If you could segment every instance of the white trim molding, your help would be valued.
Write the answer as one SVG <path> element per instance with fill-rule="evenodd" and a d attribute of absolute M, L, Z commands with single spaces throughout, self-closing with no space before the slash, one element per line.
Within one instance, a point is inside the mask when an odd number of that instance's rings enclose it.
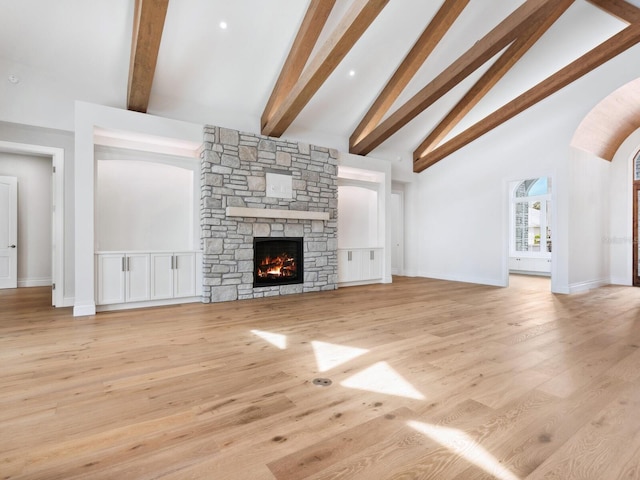
<path fill-rule="evenodd" d="M 59 307 L 65 306 L 64 294 L 65 276 L 64 267 L 65 263 L 64 258 L 65 245 L 64 240 L 64 148 L 0 141 L 0 151 L 10 153 L 27 154 L 48 157 L 52 158 L 53 176 L 53 201 L 54 207 L 52 227 L 53 231 L 53 249 L 54 253 L 52 278 L 56 286 L 53 295 L 54 306 Z"/>

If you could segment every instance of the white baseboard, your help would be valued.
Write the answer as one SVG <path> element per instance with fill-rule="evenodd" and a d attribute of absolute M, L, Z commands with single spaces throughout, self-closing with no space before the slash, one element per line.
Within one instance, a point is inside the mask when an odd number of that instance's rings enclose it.
<path fill-rule="evenodd" d="M 609 283 L 613 285 L 632 286 L 632 282 L 630 278 L 616 277 L 612 276 L 609 280 Z"/>
<path fill-rule="evenodd" d="M 581 282 L 572 284 L 569 284 L 569 294 L 585 292 L 589 290 L 598 288 L 609 284 L 609 282 L 603 279 L 598 280 L 594 280 L 585 282 Z"/>
<path fill-rule="evenodd" d="M 173 305 L 177 305 L 187 303 L 195 303 L 202 302 L 202 297 L 198 296 L 194 297 L 188 297 L 159 300 L 138 302 L 125 303 L 102 305 L 96 305 L 96 312 L 102 312 L 123 310 L 154 307 Z"/>
<path fill-rule="evenodd" d="M 565 285 L 559 286 L 553 284 L 553 282 L 552 281 L 551 288 L 551 293 L 557 294 L 561 294 L 565 295 L 566 294 L 570 294 L 571 292 L 569 287 Z"/>
<path fill-rule="evenodd" d="M 74 306 L 75 298 L 73 297 L 64 297 L 63 300 L 63 304 L 60 306 L 65 307 L 72 307 Z"/>
<path fill-rule="evenodd" d="M 427 278 L 458 282 L 484 285 L 500 287 L 505 287 L 507 286 L 502 280 L 498 280 L 493 278 L 479 277 L 455 275 L 442 274 L 436 273 L 422 272 L 419 276 Z"/>
<path fill-rule="evenodd" d="M 96 311 L 96 307 L 94 303 L 83 305 L 74 305 L 73 310 L 73 316 L 91 316 L 95 315 Z"/>
<path fill-rule="evenodd" d="M 52 280 L 49 276 L 48 278 L 38 278 L 18 279 L 17 284 L 18 288 L 31 287 L 39 287 L 52 286 Z"/>
<path fill-rule="evenodd" d="M 354 286 L 358 286 L 374 284 L 385 283 L 382 279 L 370 279 L 368 280 L 355 281 L 347 282 L 339 282 L 338 284 L 338 288 Z M 387 282 L 390 283 L 392 282 Z"/>
<path fill-rule="evenodd" d="M 551 277 L 551 273 L 549 272 L 534 271 L 526 270 L 509 270 L 509 274 L 524 275 L 534 276 Z"/>

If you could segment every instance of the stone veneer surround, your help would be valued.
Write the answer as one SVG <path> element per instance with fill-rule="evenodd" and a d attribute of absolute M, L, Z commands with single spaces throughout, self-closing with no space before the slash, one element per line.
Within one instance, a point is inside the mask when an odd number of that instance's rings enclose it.
<path fill-rule="evenodd" d="M 314 291 L 333 290 L 337 288 L 337 151 L 330 149 L 211 126 L 204 128 L 204 141 L 201 157 L 201 216 L 203 259 L 203 302 L 208 303 Z M 300 284 L 253 288 L 253 237 L 304 237 L 304 283 Z M 239 207 L 320 212 L 329 213 L 329 220 L 280 219 L 227 216 L 226 207 Z M 268 197 L 266 193 L 266 172 L 292 175 L 292 199 Z"/>

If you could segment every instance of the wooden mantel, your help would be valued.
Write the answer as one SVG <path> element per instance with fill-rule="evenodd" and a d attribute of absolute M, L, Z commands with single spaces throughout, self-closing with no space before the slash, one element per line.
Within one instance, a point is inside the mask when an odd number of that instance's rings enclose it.
<path fill-rule="evenodd" d="M 259 208 L 235 207 L 226 207 L 226 216 L 265 218 L 292 219 L 321 220 L 329 220 L 331 215 L 327 212 L 319 212 L 292 210 Z"/>

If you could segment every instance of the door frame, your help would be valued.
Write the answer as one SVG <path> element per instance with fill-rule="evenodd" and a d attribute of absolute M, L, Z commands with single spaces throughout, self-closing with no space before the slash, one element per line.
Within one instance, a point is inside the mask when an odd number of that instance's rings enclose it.
<path fill-rule="evenodd" d="M 632 240 L 633 238 L 632 247 L 632 285 L 636 287 L 640 287 L 640 273 L 638 268 L 639 254 L 638 250 L 639 240 L 639 233 L 638 229 L 639 225 L 638 218 L 639 208 L 638 195 L 640 192 L 640 181 L 634 180 L 632 190 L 633 194 L 632 201 L 633 208 L 632 231 Z"/>
<path fill-rule="evenodd" d="M 514 189 L 517 183 L 530 179 L 546 177 L 552 186 L 550 196 L 548 200 L 551 202 L 551 222 L 547 225 L 552 231 L 551 241 L 557 245 L 558 239 L 558 203 L 557 199 L 558 191 L 558 186 L 556 180 L 556 175 L 548 173 L 542 173 L 529 175 L 524 178 L 505 179 L 503 182 L 503 201 L 506 200 L 502 209 L 503 219 L 503 263 L 503 282 L 502 286 L 509 287 L 509 280 L 510 272 L 509 263 L 512 252 L 512 244 L 513 220 L 514 216 L 513 207 L 513 199 Z M 560 276 L 557 272 L 558 265 L 557 256 L 557 247 L 553 247 L 551 253 L 551 268 L 549 276 L 550 282 L 550 291 L 553 293 L 569 293 L 569 291 L 564 291 L 557 288 L 555 281 Z"/>
<path fill-rule="evenodd" d="M 404 259 L 404 234 L 405 230 L 404 217 L 405 200 L 404 195 L 404 189 L 392 188 L 391 193 L 391 197 L 397 194 L 400 202 L 400 217 L 396 219 L 392 214 L 391 226 L 395 224 L 400 227 L 399 231 L 400 241 L 399 247 L 400 257 L 399 261 L 400 265 L 396 266 L 398 271 L 394 272 L 392 266 L 392 274 L 397 275 L 404 275 L 405 270 Z M 391 246 L 393 256 L 393 243 Z M 392 234 L 392 241 L 393 239 L 393 232 Z"/>
<path fill-rule="evenodd" d="M 52 203 L 53 212 L 52 229 L 52 281 L 56 288 L 52 292 L 52 304 L 56 307 L 66 306 L 64 302 L 64 249 L 65 245 L 64 240 L 64 149 L 60 148 L 4 141 L 0 141 L 0 152 L 40 156 L 52 158 Z"/>
<path fill-rule="evenodd" d="M 5 251 L 8 259 L 9 271 L 8 277 L 4 277 L 1 288 L 6 289 L 17 288 L 17 270 L 18 250 L 16 249 L 18 229 L 18 220 L 17 216 L 18 208 L 18 201 L 17 197 L 18 189 L 18 178 L 13 175 L 0 175 L 0 183 L 9 187 L 9 192 L 8 205 L 5 205 L 6 209 L 8 224 L 6 225 L 8 229 L 6 232 L 7 236 L 7 240 L 5 244 L 0 246 L 0 250 Z"/>

